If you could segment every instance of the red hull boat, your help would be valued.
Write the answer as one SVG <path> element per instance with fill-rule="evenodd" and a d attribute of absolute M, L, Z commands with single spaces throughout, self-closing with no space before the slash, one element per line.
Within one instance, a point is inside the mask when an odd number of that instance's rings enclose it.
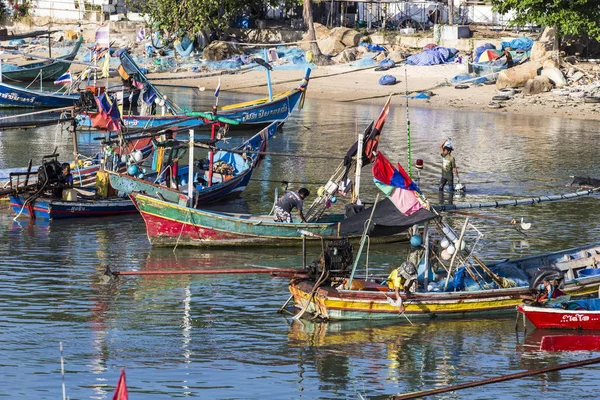
<path fill-rule="evenodd" d="M 547 329 L 573 329 L 600 330 L 600 299 L 587 299 L 585 300 L 576 300 L 565 302 L 558 307 L 523 305 L 519 305 L 517 308 L 519 312 L 524 314 L 530 322 L 538 328 Z"/>

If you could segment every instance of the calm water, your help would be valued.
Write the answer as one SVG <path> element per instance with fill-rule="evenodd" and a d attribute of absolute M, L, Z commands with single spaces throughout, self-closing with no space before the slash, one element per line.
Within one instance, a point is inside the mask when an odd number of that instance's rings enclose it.
<path fill-rule="evenodd" d="M 66 394 L 72 399 L 110 399 L 121 368 L 125 368 L 131 399 L 195 398 L 294 399 L 382 398 L 393 394 L 428 389 L 599 356 L 593 353 L 545 353 L 538 350 L 543 331 L 514 332 L 514 318 L 438 321 L 409 326 L 403 319 L 384 323 L 327 323 L 297 322 L 276 312 L 288 297 L 286 280 L 262 275 L 182 276 L 133 277 L 104 281 L 102 273 L 106 264 L 116 269 L 211 268 L 241 269 L 254 264 L 278 267 L 300 266 L 302 257 L 298 249 L 229 250 L 151 249 L 139 216 L 46 223 L 13 220 L 5 201 L 0 204 L 0 264 L 4 278 L 0 283 L 0 397 L 54 399 L 62 397 L 59 342 L 64 344 Z M 426 161 L 420 184 L 427 196 L 437 201 L 438 149 L 443 139 L 450 136 L 455 144 L 458 167 L 469 192 L 455 201 L 470 202 L 563 193 L 571 175 L 597 175 L 597 127 L 595 122 L 410 108 L 413 157 Z M 485 235 L 479 250 L 485 260 L 551 251 L 596 241 L 600 227 L 600 204 L 596 198 L 480 212 L 487 215 L 522 218 L 534 224 L 525 237 L 506 223 L 485 219 L 472 220 Z M 319 102 L 308 99 L 305 110 L 291 118 L 269 147 L 271 151 L 341 156 L 354 139 L 356 123 L 361 129 L 376 116 L 383 102 L 365 105 Z M 499 398 L 597 398 L 599 370 L 592 366 L 465 390 L 436 398 L 494 399 Z M 230 208 L 268 213 L 279 180 L 291 181 L 293 190 L 305 185 L 314 191 L 340 161 L 267 158 L 241 199 L 228 204 Z M 30 157 L 36 161 L 56 147 L 66 157 L 72 150 L 70 138 L 53 127 L 32 131 L 0 132 L 0 168 L 25 166 Z M 397 98 L 379 145 L 391 161 L 406 164 L 406 112 Z M 372 248 L 369 263 L 370 272 L 386 273 L 401 261 L 407 251 L 402 245 Z M 205 105 L 212 101 L 210 94 L 190 105 L 190 92 L 169 90 L 182 106 Z M 374 200 L 376 192 L 368 168 L 364 168 L 364 199 Z M 92 153 L 96 145 L 90 133 L 80 138 L 80 151 Z M 222 94 L 222 103 L 251 98 L 247 96 Z M 229 143 L 239 143 L 243 136 L 235 135 Z M 451 222 L 461 225 L 462 217 Z"/>

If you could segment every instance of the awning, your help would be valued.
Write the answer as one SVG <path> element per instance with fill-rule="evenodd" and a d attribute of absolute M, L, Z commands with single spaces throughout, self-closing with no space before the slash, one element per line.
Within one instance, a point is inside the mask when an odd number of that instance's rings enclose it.
<path fill-rule="evenodd" d="M 404 232 L 414 225 L 419 224 L 437 217 L 437 215 L 425 209 L 422 209 L 408 216 L 400 212 L 392 202 L 387 198 L 377 203 L 368 236 L 375 237 L 388 236 Z M 364 209 L 358 213 L 350 216 L 343 220 L 340 224 L 340 234 L 350 236 L 361 235 L 364 231 L 365 225 L 371 214 L 372 207 Z"/>

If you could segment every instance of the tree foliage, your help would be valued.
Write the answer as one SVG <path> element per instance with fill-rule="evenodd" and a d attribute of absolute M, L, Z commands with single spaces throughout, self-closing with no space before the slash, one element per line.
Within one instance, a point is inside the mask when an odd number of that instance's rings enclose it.
<path fill-rule="evenodd" d="M 257 19 L 264 19 L 264 11 L 267 6 L 279 5 L 280 1 L 276 0 L 150 0 L 128 0 L 128 6 L 139 9 L 139 11 L 149 16 L 151 22 L 156 29 L 164 30 L 170 33 L 174 33 L 179 36 L 196 34 L 205 29 L 212 31 L 222 31 L 229 27 L 236 17 L 245 14 Z M 300 0 L 286 0 L 285 3 L 296 3 Z"/>
<path fill-rule="evenodd" d="M 514 11 L 515 15 L 511 22 L 511 26 L 524 26 L 531 23 L 543 26 L 553 26 L 557 28 L 560 35 L 569 35 L 586 34 L 600 41 L 600 0 L 492 0 L 492 4 L 495 10 L 502 14 Z"/>

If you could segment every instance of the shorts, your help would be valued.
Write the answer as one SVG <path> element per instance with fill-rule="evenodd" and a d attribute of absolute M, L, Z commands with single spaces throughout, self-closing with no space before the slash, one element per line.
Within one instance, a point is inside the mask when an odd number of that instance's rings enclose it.
<path fill-rule="evenodd" d="M 274 221 L 277 222 L 281 222 L 292 223 L 293 221 L 291 213 L 288 212 L 277 206 L 275 206 L 274 209 Z"/>

